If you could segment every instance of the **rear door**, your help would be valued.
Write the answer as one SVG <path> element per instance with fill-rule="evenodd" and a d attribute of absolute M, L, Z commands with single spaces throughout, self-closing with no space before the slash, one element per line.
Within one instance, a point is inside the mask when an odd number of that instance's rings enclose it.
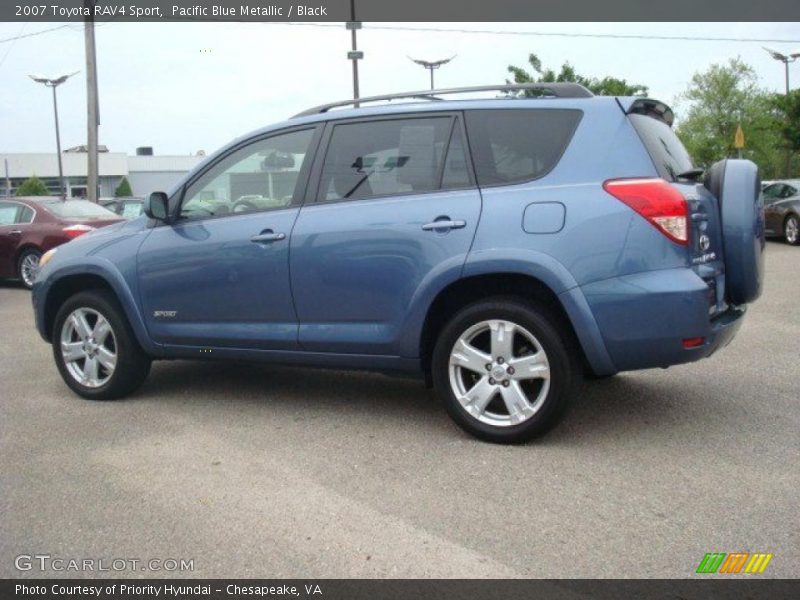
<path fill-rule="evenodd" d="M 435 280 L 441 285 L 458 278 L 473 238 L 481 211 L 481 198 L 468 165 L 467 150 L 460 115 L 447 113 L 420 114 L 342 121 L 328 124 L 314 172 L 310 194 L 298 217 L 291 240 L 291 282 L 300 325 L 299 339 L 302 349 L 326 352 L 402 355 L 403 323 L 416 294 L 426 283 Z"/>

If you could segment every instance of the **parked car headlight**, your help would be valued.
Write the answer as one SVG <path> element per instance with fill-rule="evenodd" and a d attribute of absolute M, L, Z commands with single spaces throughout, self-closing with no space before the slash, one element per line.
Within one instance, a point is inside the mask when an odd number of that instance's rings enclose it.
<path fill-rule="evenodd" d="M 43 268 L 50 260 L 54 255 L 59 248 L 52 248 L 43 254 L 39 261 L 38 266 L 39 269 Z"/>

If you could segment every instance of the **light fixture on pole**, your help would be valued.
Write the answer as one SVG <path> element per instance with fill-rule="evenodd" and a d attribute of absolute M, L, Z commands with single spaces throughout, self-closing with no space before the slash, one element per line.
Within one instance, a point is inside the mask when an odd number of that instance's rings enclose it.
<path fill-rule="evenodd" d="M 785 54 L 763 47 L 770 55 L 774 59 L 784 63 L 785 69 L 785 86 L 787 96 L 790 90 L 789 81 L 789 63 L 793 62 L 799 58 L 800 58 L 800 51 L 795 51 L 791 53 Z"/>
<path fill-rule="evenodd" d="M 435 89 L 434 84 L 434 70 L 438 69 L 443 65 L 448 63 L 458 55 L 454 55 L 449 58 L 436 61 L 427 61 L 419 59 L 415 59 L 411 57 L 407 57 L 413 62 L 422 66 L 430 71 L 430 86 L 431 90 Z"/>
<path fill-rule="evenodd" d="M 52 88 L 57 150 L 58 169 L 61 192 L 62 197 L 66 197 L 66 187 L 63 172 L 60 138 L 57 101 L 56 88 L 72 76 L 80 71 L 76 71 L 56 78 L 48 78 L 41 75 L 30 75 L 28 76 L 36 82 L 41 83 L 48 87 Z"/>
<path fill-rule="evenodd" d="M 789 76 L 789 64 L 800 58 L 800 51 L 796 51 L 786 54 L 781 53 L 771 49 L 764 47 L 764 50 L 768 52 L 772 58 L 784 63 L 785 71 L 785 93 L 787 97 L 790 91 Z M 790 147 L 787 146 L 785 155 L 786 157 L 786 163 L 785 170 L 787 178 L 791 176 L 792 153 Z"/>

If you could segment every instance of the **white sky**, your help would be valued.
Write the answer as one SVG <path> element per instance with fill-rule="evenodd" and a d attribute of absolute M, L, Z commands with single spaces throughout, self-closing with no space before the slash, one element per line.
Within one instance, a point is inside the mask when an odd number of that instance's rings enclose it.
<path fill-rule="evenodd" d="M 202 148 L 209 152 L 247 131 L 284 119 L 310 106 L 352 96 L 351 63 L 345 58 L 351 40 L 343 25 L 328 27 L 251 23 L 100 23 L 96 29 L 101 113 L 100 142 L 114 151 L 133 153 L 136 146 L 153 145 L 157 154 L 191 154 Z M 361 94 L 368 95 L 428 88 L 428 72 L 407 59 L 406 55 L 430 60 L 459 55 L 435 74 L 437 87 L 501 83 L 507 76 L 507 64 L 526 65 L 529 52 L 537 52 L 546 67 L 557 69 L 567 60 L 583 75 L 603 77 L 609 75 L 648 85 L 652 96 L 671 104 L 681 116 L 677 99 L 694 72 L 738 56 L 758 71 L 763 87 L 776 91 L 784 90 L 784 66 L 770 58 L 759 43 L 605 39 L 371 30 L 368 22 L 359 34 L 359 46 L 366 54 L 360 64 Z M 30 72 L 53 76 L 80 69 L 81 73 L 58 88 L 62 148 L 85 143 L 86 126 L 83 25 L 73 24 L 68 28 L 0 45 L 0 152 L 52 152 L 55 145 L 50 91 L 26 77 Z M 763 44 L 784 52 L 800 50 L 800 23 L 441 23 L 431 27 L 496 30 L 784 39 L 798 40 L 791 44 Z M 49 28 L 57 24 L 0 23 L 0 40 Z M 800 86 L 800 60 L 790 67 L 793 88 Z M 421 22 L 397 25 L 422 28 Z"/>

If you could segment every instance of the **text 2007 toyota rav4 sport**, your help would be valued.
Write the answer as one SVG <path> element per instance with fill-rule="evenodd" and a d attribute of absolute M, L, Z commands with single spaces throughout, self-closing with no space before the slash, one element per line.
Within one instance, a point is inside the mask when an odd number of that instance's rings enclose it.
<path fill-rule="evenodd" d="M 143 383 L 153 359 L 214 358 L 416 373 L 432 383 L 453 419 L 468 432 L 492 442 L 515 442 L 531 438 L 558 421 L 583 374 L 606 376 L 621 371 L 673 365 L 705 358 L 730 342 L 741 324 L 746 305 L 761 295 L 765 226 L 757 166 L 746 160 L 719 161 L 702 176 L 671 129 L 673 112 L 661 102 L 638 98 L 597 97 L 576 84 L 532 84 L 455 90 L 362 99 L 361 103 L 406 97 L 410 102 L 338 110 L 345 102 L 322 106 L 234 141 L 196 168 L 170 194 L 154 193 L 146 203 L 146 217 L 95 231 L 46 254 L 32 292 L 38 330 L 53 347 L 55 361 L 67 385 L 86 399 L 112 399 L 127 395 Z M 490 89 L 506 91 L 506 98 L 444 101 L 442 95 Z"/>

